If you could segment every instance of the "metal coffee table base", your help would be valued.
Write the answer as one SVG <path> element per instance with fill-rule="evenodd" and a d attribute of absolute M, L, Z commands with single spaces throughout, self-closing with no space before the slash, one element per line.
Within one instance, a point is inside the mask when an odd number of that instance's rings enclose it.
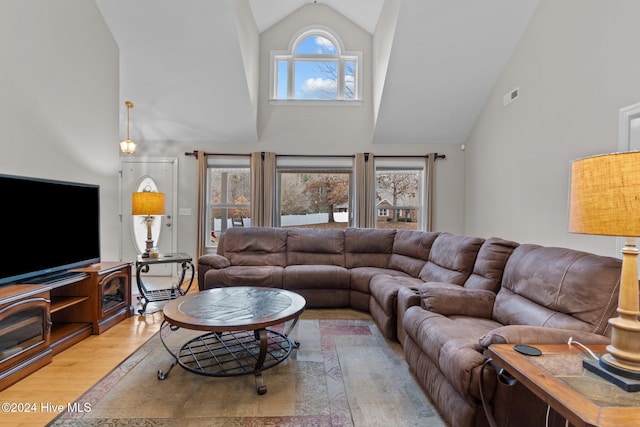
<path fill-rule="evenodd" d="M 158 378 L 163 381 L 177 363 L 186 370 L 196 374 L 215 377 L 223 377 L 253 374 L 255 376 L 257 392 L 260 395 L 267 393 L 267 389 L 262 376 L 262 371 L 273 367 L 284 361 L 290 354 L 292 349 L 298 348 L 300 344 L 296 341 L 292 342 L 288 336 L 297 323 L 297 317 L 284 334 L 268 329 L 260 329 L 252 331 L 210 332 L 194 338 L 188 341 L 175 354 L 166 344 L 162 333 L 166 323 L 173 332 L 179 328 L 169 325 L 165 320 L 161 326 L 160 337 L 163 345 L 175 360 L 165 373 L 162 369 L 158 369 Z"/>

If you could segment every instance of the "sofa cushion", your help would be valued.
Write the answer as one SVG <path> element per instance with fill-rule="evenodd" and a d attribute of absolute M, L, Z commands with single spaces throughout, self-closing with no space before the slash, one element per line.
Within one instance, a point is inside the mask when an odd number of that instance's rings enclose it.
<path fill-rule="evenodd" d="M 525 244 L 516 248 L 507 262 L 501 288 L 497 295 L 493 313 L 494 319 L 505 325 L 518 324 L 580 330 L 603 334 L 607 332 L 607 320 L 614 315 L 617 304 L 621 267 L 621 260 L 569 249 Z"/>
<path fill-rule="evenodd" d="M 344 247 L 345 243 L 344 238 L 344 231 L 337 229 L 315 229 L 289 228 L 286 243 L 287 258 L 287 265 L 334 265 L 344 267 L 345 263 Z"/>
<path fill-rule="evenodd" d="M 351 289 L 357 291 L 368 294 L 370 294 L 370 283 L 373 277 L 381 275 L 394 276 L 400 276 L 409 277 L 405 272 L 400 271 L 374 267 L 358 267 L 350 269 Z"/>
<path fill-rule="evenodd" d="M 374 267 L 383 268 L 387 266 L 393 247 L 396 231 L 391 229 L 351 228 L 345 229 L 345 262 L 347 268 L 368 267 Z"/>
<path fill-rule="evenodd" d="M 258 227 L 247 227 L 243 228 L 232 228 L 226 231 L 224 239 L 223 255 L 227 258 L 232 266 L 278 266 L 282 267 L 286 266 L 287 259 L 286 255 L 287 239 L 287 230 L 280 228 Z"/>
<path fill-rule="evenodd" d="M 445 282 L 460 285 L 462 286 L 473 271 L 475 261 L 479 250 L 484 240 L 480 238 L 463 236 L 446 233 L 441 233 L 437 237 L 433 244 L 429 253 L 429 258 L 420 272 L 419 278 L 426 282 Z"/>
<path fill-rule="evenodd" d="M 291 265 L 284 268 L 283 279 L 283 285 L 285 289 L 295 290 L 298 289 L 325 289 L 328 293 L 332 289 L 344 289 L 348 290 L 350 286 L 349 270 L 341 266 L 329 265 Z"/>
<path fill-rule="evenodd" d="M 465 282 L 464 287 L 471 289 L 483 289 L 495 292 L 499 290 L 505 267 L 507 261 L 514 250 L 519 244 L 515 242 L 501 239 L 495 237 L 491 237 L 484 242 L 480 248 L 473 268 L 473 272 Z"/>
<path fill-rule="evenodd" d="M 435 232 L 423 232 L 411 230 L 398 230 L 395 235 L 392 252 L 389 261 L 388 268 L 395 270 L 401 271 L 413 277 L 417 277 L 429 258 L 431 248 L 439 233 Z"/>

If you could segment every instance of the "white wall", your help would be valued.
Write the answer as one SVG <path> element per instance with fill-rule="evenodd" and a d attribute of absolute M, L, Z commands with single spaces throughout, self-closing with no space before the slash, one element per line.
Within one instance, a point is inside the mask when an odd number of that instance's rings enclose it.
<path fill-rule="evenodd" d="M 260 145 L 264 147 L 261 151 L 277 151 L 271 147 L 294 153 L 306 153 L 320 154 L 331 152 L 335 154 L 352 153 L 371 141 L 373 128 L 371 68 L 372 36 L 325 4 L 303 6 L 261 34 L 260 61 L 261 66 L 258 129 Z M 363 73 L 364 81 L 362 95 L 363 103 L 361 107 L 337 106 L 301 106 L 269 105 L 270 51 L 275 50 L 287 50 L 293 36 L 311 24 L 315 24 L 330 27 L 339 35 L 347 51 L 358 50 L 363 52 Z"/>
<path fill-rule="evenodd" d="M 82 182 L 101 185 L 102 259 L 116 261 L 119 253 L 119 223 L 117 202 L 118 198 L 118 50 L 93 1 L 79 0 L 5 0 L 0 3 L 0 116 L 0 173 Z M 56 249 L 56 242 L 48 242 L 46 247 Z"/>
<path fill-rule="evenodd" d="M 616 240 L 612 237 L 575 235 L 568 233 L 568 187 L 571 161 L 585 156 L 618 151 L 618 113 L 620 108 L 640 101 L 640 57 L 638 53 L 640 3 L 636 0 L 603 1 L 599 0 L 543 0 L 498 82 L 466 145 L 465 213 L 464 228 L 466 234 L 481 236 L 496 235 L 517 241 L 569 247 L 617 257 Z M 502 97 L 516 87 L 520 87 L 520 98 L 504 108 Z"/>
<path fill-rule="evenodd" d="M 139 141 L 136 157 L 175 157 L 179 159 L 178 198 L 179 208 L 192 208 L 193 216 L 178 216 L 178 250 L 193 254 L 196 246 L 195 229 L 197 163 L 194 158 L 184 156 L 185 151 L 195 150 L 218 153 L 231 153 L 246 154 L 257 151 L 272 151 L 278 154 L 321 154 L 352 155 L 359 152 L 370 152 L 376 155 L 423 155 L 433 152 L 446 155 L 446 159 L 436 161 L 434 229 L 458 233 L 463 233 L 464 155 L 457 145 L 443 144 L 375 144 L 371 142 L 374 123 L 373 117 L 372 68 L 373 36 L 325 5 L 311 4 L 301 8 L 263 33 L 260 39 L 260 81 L 257 124 L 259 137 L 259 143 L 236 142 L 232 143 L 207 142 L 191 143 L 176 141 Z M 347 50 L 363 50 L 364 71 L 363 105 L 359 107 L 315 106 L 294 106 L 270 105 L 268 99 L 270 51 L 287 49 L 291 38 L 297 31 L 311 24 L 319 24 L 329 26 L 339 34 Z"/>

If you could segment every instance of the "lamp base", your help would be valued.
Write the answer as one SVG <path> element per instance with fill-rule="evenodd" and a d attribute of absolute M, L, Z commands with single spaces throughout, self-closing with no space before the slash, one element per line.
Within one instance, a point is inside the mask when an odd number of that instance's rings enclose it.
<path fill-rule="evenodd" d="M 599 376 L 629 392 L 635 392 L 640 391 L 640 372 L 632 371 L 622 368 L 613 366 L 609 364 L 601 358 L 599 361 L 587 360 L 583 360 L 583 367 L 589 371 L 594 373 Z"/>

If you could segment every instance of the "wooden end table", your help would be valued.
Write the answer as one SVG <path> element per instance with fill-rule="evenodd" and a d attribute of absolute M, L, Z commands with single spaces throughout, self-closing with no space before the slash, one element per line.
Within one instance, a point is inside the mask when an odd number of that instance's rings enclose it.
<path fill-rule="evenodd" d="M 298 348 L 300 343 L 291 341 L 288 336 L 296 325 L 299 316 L 305 308 L 306 300 L 299 294 L 282 289 L 255 287 L 228 287 L 206 290 L 171 301 L 163 308 L 164 320 L 160 329 L 160 337 L 164 346 L 175 360 L 166 373 L 158 370 L 158 378 L 164 380 L 176 364 L 191 372 L 201 375 L 217 377 L 237 376 L 251 374 L 255 375 L 257 392 L 261 395 L 266 393 L 267 389 L 262 378 L 262 371 L 275 366 L 285 360 L 291 352 L 292 348 Z M 182 328 L 208 332 L 186 342 L 177 352 L 172 351 L 164 341 L 163 330 L 168 323 L 170 331 Z M 294 321 L 283 334 L 266 328 L 284 323 L 292 319 Z"/>
<path fill-rule="evenodd" d="M 496 363 L 507 371 L 528 389 L 576 427 L 587 426 L 640 426 L 640 392 L 628 392 L 583 368 L 582 361 L 592 357 L 577 346 L 565 344 L 559 345 L 533 345 L 542 351 L 542 356 L 526 356 L 515 351 L 512 344 L 490 345 L 487 353 Z M 598 355 L 606 352 L 604 344 L 587 346 Z"/>

